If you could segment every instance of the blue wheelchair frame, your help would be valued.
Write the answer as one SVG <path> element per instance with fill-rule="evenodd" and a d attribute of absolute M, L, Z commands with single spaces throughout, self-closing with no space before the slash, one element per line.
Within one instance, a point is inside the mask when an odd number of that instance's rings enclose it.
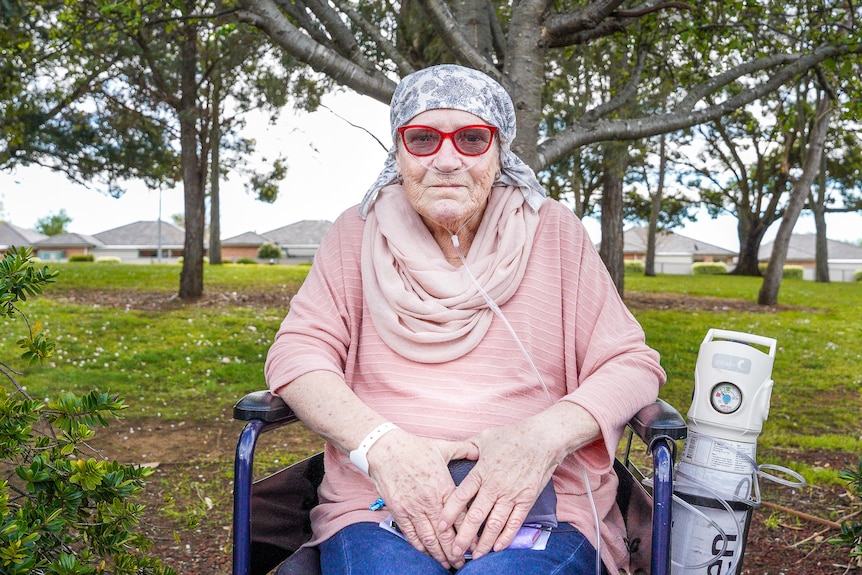
<path fill-rule="evenodd" d="M 635 489 L 642 489 L 643 475 L 629 457 L 633 434 L 642 439 L 652 457 L 652 490 L 651 529 L 644 538 L 650 537 L 649 575 L 669 575 L 671 555 L 671 506 L 673 487 L 673 470 L 677 441 L 686 438 L 687 429 L 684 420 L 674 408 L 662 400 L 658 400 L 640 411 L 627 425 L 631 432 L 623 457 L 615 462 L 615 468 L 620 478 L 620 487 L 617 500 L 625 517 Z M 233 534 L 233 575 L 264 575 L 252 572 L 252 500 L 254 451 L 259 437 L 264 433 L 298 421 L 297 417 L 280 398 L 265 391 L 249 393 L 234 406 L 234 419 L 247 422 L 238 439 L 235 462 Z M 316 551 L 304 548 L 290 557 L 291 567 L 288 571 L 300 575 L 319 573 Z M 632 545 L 636 550 L 639 540 Z M 631 536 L 632 527 L 627 524 Z"/>

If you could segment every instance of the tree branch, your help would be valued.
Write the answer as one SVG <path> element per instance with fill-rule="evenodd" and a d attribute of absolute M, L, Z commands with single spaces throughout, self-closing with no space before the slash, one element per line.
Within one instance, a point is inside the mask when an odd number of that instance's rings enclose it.
<path fill-rule="evenodd" d="M 464 36 L 446 2 L 442 0 L 428 0 L 422 4 L 435 28 L 449 47 L 458 57 L 461 62 L 483 72 L 503 84 L 503 78 L 501 72 L 478 51 L 473 46 Z"/>
<path fill-rule="evenodd" d="M 777 66 L 786 66 L 791 67 L 807 57 L 816 57 L 818 49 L 806 56 L 801 56 L 797 54 L 774 54 L 746 62 L 712 78 L 689 91 L 679 104 L 679 108 L 683 110 L 691 110 L 700 101 L 715 93 L 724 87 L 744 76 L 771 69 Z M 799 70 L 800 74 L 815 64 L 813 64 Z M 819 50 L 830 50 L 836 47 L 828 46 Z M 816 63 L 826 59 L 832 55 L 823 58 Z"/>
<path fill-rule="evenodd" d="M 361 29 L 366 34 L 373 39 L 375 44 L 382 52 L 385 56 L 393 61 L 401 76 L 405 76 L 411 73 L 415 70 L 409 62 L 391 42 L 381 34 L 379 28 L 366 20 L 347 2 L 343 0 L 334 0 L 335 4 L 347 15 L 349 19 Z"/>
<path fill-rule="evenodd" d="M 593 40 L 611 35 L 623 31 L 641 17 L 658 11 L 671 9 L 684 10 L 692 10 L 694 7 L 684 2 L 670 1 L 652 5 L 647 5 L 629 10 L 614 10 L 622 2 L 608 3 L 596 3 L 584 10 L 579 12 L 549 16 L 545 23 L 542 36 L 549 47 L 561 47 L 585 44 Z"/>
<path fill-rule="evenodd" d="M 317 0 L 306 0 L 306 5 L 320 21 L 333 42 L 336 49 L 345 57 L 368 69 L 375 68 L 365 57 L 352 31 L 345 26 L 338 13 L 330 7 L 328 3 Z"/>
<path fill-rule="evenodd" d="M 604 22 L 618 7 L 624 4 L 624 0 L 598 0 L 581 10 L 566 13 L 549 15 L 544 22 L 543 36 L 550 38 L 557 36 L 565 36 L 592 29 Z"/>
<path fill-rule="evenodd" d="M 656 5 L 643 7 L 630 10 L 626 10 L 614 11 L 611 15 L 612 17 L 627 18 L 637 18 L 660 11 L 669 9 L 692 10 L 695 8 L 694 7 L 684 2 L 674 1 L 669 1 Z"/>
<path fill-rule="evenodd" d="M 300 29 L 304 30 L 313 40 L 324 46 L 331 47 L 331 39 L 321 27 L 309 16 L 307 8 L 302 0 L 293 1 L 281 0 L 274 0 L 281 10 L 291 18 L 298 22 Z"/>
<path fill-rule="evenodd" d="M 667 114 L 624 120 L 600 120 L 593 122 L 575 122 L 568 129 L 538 146 L 537 168 L 542 169 L 558 161 L 574 148 L 601 141 L 616 140 L 634 140 L 683 129 L 717 119 L 730 112 L 765 96 L 818 64 L 827 60 L 849 54 L 862 52 L 862 46 L 822 46 L 810 53 L 778 56 L 744 64 L 694 88 L 673 111 Z M 743 90 L 723 102 L 692 111 L 693 104 L 732 81 L 751 71 L 766 71 L 776 65 L 784 65 L 778 70 L 771 72 L 766 80 Z"/>
<path fill-rule="evenodd" d="M 504 67 L 506 56 L 506 38 L 494 7 L 490 0 L 486 0 L 486 8 L 488 12 L 488 17 L 491 24 L 491 32 L 492 44 L 499 63 L 500 67 Z"/>
<path fill-rule="evenodd" d="M 294 26 L 284 15 L 272 0 L 241 0 L 245 9 L 238 12 L 240 21 L 253 25 L 261 29 L 281 48 L 316 71 L 327 75 L 337 82 L 350 88 L 361 94 L 370 96 L 381 102 L 388 104 L 396 84 L 380 71 L 368 70 L 315 41 Z"/>
<path fill-rule="evenodd" d="M 638 47 L 636 60 L 635 64 L 630 72 L 629 80 L 623 87 L 613 98 L 589 111 L 582 117 L 581 122 L 590 122 L 595 121 L 611 112 L 620 108 L 637 95 L 637 89 L 640 83 L 645 65 L 647 50 L 645 46 L 642 45 Z"/>

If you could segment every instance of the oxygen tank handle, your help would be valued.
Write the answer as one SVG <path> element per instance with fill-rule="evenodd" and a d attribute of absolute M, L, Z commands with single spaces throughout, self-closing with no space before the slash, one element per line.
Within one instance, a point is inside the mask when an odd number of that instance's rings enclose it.
<path fill-rule="evenodd" d="M 747 333 L 710 328 L 704 339 L 703 344 L 707 343 L 716 339 L 734 341 L 742 343 L 758 345 L 769 348 L 768 356 L 775 357 L 777 343 L 776 339 L 756 335 Z"/>

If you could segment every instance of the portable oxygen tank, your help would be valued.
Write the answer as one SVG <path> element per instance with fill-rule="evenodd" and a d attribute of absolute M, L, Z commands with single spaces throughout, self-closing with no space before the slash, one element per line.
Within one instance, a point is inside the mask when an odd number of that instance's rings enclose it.
<path fill-rule="evenodd" d="M 755 459 L 757 439 L 768 414 L 773 382 L 771 378 L 777 340 L 745 333 L 711 329 L 701 344 L 696 365 L 693 399 L 688 414 L 688 434 L 675 471 L 675 494 L 702 515 L 682 505 L 674 505 L 672 531 L 672 575 L 732 575 L 739 572 L 753 509 L 757 502 L 751 498 L 757 478 Z M 766 347 L 766 353 L 754 346 Z"/>

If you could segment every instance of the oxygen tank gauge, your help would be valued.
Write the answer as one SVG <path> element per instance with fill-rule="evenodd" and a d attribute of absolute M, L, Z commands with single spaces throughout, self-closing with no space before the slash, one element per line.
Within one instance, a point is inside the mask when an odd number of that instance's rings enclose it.
<path fill-rule="evenodd" d="M 735 412 L 740 406 L 742 402 L 742 394 L 740 389 L 734 383 L 724 382 L 714 386 L 711 395 L 711 401 L 714 408 L 720 413 L 729 414 Z"/>

